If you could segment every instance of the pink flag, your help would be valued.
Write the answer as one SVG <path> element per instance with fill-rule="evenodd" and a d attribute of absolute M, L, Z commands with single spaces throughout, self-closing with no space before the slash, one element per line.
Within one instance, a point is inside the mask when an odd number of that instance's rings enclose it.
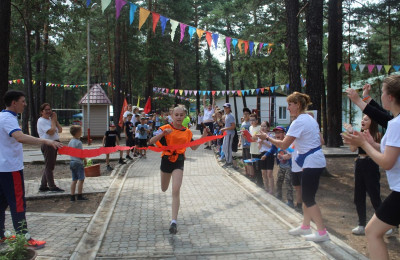
<path fill-rule="evenodd" d="M 179 90 L 177 89 L 176 88 L 174 92 L 176 96 L 176 94 L 177 94 Z"/>
<path fill-rule="evenodd" d="M 155 33 L 155 30 L 158 22 L 160 18 L 160 14 L 152 12 L 154 13 L 152 13 L 153 25 L 153 33 Z"/>
<path fill-rule="evenodd" d="M 169 93 L 169 89 L 168 88 L 164 89 L 167 90 L 164 92 Z"/>
<path fill-rule="evenodd" d="M 263 42 L 259 43 L 259 52 L 261 52 L 263 47 L 263 43 L 261 43 Z"/>
<path fill-rule="evenodd" d="M 197 91 L 193 91 L 195 96 L 197 95 Z"/>
<path fill-rule="evenodd" d="M 374 70 L 375 65 L 371 64 L 369 65 L 368 66 L 368 70 L 371 75 L 373 68 Z"/>
<path fill-rule="evenodd" d="M 184 37 L 185 30 L 187 26 L 186 24 L 180 23 L 180 28 L 181 34 L 180 41 L 181 43 Z"/>
<path fill-rule="evenodd" d="M 122 8 L 127 2 L 123 0 L 116 0 L 115 4 L 116 8 L 116 19 L 118 19 L 120 15 L 120 12 Z"/>
<path fill-rule="evenodd" d="M 228 55 L 230 52 L 231 38 L 232 37 L 226 37 L 225 42 L 226 40 L 226 46 L 228 51 Z"/>
<path fill-rule="evenodd" d="M 349 63 L 344 63 L 345 70 L 348 71 L 349 71 L 350 65 Z"/>

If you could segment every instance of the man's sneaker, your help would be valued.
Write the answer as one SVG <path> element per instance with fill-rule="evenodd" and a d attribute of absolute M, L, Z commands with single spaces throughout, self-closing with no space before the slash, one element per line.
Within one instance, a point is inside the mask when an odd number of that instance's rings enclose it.
<path fill-rule="evenodd" d="M 330 240 L 330 238 L 328 234 L 328 233 L 323 234 L 325 235 L 319 235 L 318 231 L 317 233 L 315 233 L 303 236 L 304 237 L 306 241 L 318 242 L 322 242 Z"/>
<path fill-rule="evenodd" d="M 66 191 L 58 187 L 54 187 L 56 188 L 50 188 L 49 190 L 52 192 L 64 192 Z"/>
<path fill-rule="evenodd" d="M 352 229 L 352 234 L 357 235 L 365 235 L 365 227 L 363 226 L 357 226 L 356 228 Z"/>
<path fill-rule="evenodd" d="M 132 160 L 133 158 L 131 156 L 127 155 L 126 154 L 126 159 Z"/>
<path fill-rule="evenodd" d="M 308 229 L 302 229 L 300 225 L 299 227 L 291 229 L 290 231 L 289 229 L 289 234 L 292 235 L 307 235 L 312 234 L 312 232 L 310 228 Z"/>
<path fill-rule="evenodd" d="M 75 202 L 76 198 L 75 199 L 75 195 L 71 195 L 70 197 L 70 201 L 73 202 Z"/>
<path fill-rule="evenodd" d="M 114 169 L 109 165 L 107 165 L 107 169 L 108 171 L 112 171 Z"/>
<path fill-rule="evenodd" d="M 221 162 L 225 162 L 227 160 L 225 158 L 221 158 L 217 161 Z"/>
<path fill-rule="evenodd" d="M 35 239 L 30 239 L 26 242 L 28 242 L 28 246 L 26 247 L 30 247 L 35 249 L 39 249 L 44 247 L 46 243 L 46 241 L 34 240 Z"/>
<path fill-rule="evenodd" d="M 170 234 L 176 234 L 177 232 L 177 224 L 175 223 L 171 223 L 169 230 Z"/>
<path fill-rule="evenodd" d="M 123 164 L 121 165 L 126 164 L 125 160 L 124 162 L 122 158 L 119 159 L 119 164 Z"/>
<path fill-rule="evenodd" d="M 221 167 L 226 168 L 231 167 L 234 165 L 231 163 L 226 163 Z"/>
<path fill-rule="evenodd" d="M 49 187 L 40 187 L 39 190 L 39 192 L 45 192 L 50 191 Z"/>

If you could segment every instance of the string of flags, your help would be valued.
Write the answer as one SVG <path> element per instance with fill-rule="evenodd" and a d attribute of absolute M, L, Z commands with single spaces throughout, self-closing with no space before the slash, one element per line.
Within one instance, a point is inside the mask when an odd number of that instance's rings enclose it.
<path fill-rule="evenodd" d="M 68 88 L 72 88 L 85 87 L 88 85 L 76 84 L 68 84 L 50 83 L 46 83 L 46 86 L 49 87 L 55 87 Z M 8 81 L 9 85 L 16 84 L 24 84 L 25 80 L 23 79 L 13 79 L 15 80 L 10 80 Z M 99 84 L 102 86 L 108 86 L 110 87 L 112 83 L 111 82 L 108 82 L 104 83 L 96 83 Z M 35 86 L 36 83 L 36 80 L 32 80 L 32 82 Z M 115 88 L 115 84 L 111 87 Z"/>
<path fill-rule="evenodd" d="M 393 68 L 396 72 L 400 70 L 400 65 L 384 65 L 368 64 L 364 64 L 346 63 L 337 63 L 337 65 L 338 71 L 343 65 L 347 73 L 350 69 L 350 68 L 354 71 L 356 71 L 358 68 L 360 72 L 363 72 L 366 67 L 371 75 L 375 68 L 378 73 L 381 72 L 381 71 L 383 67 L 387 74 Z"/>
<path fill-rule="evenodd" d="M 265 47 L 269 55 L 272 51 L 272 47 L 274 43 L 259 42 L 234 38 L 200 29 L 166 17 L 141 7 L 138 8 L 136 4 L 123 0 L 115 0 L 116 18 L 117 20 L 121 13 L 122 8 L 129 3 L 129 16 L 130 24 L 132 24 L 134 20 L 136 10 L 139 9 L 139 30 L 140 30 L 150 15 L 152 15 L 152 28 L 154 34 L 159 21 L 161 26 L 161 32 L 163 36 L 168 22 L 169 21 L 171 28 L 171 41 L 174 41 L 176 30 L 179 25 L 180 31 L 180 44 L 185 37 L 187 28 L 190 42 L 195 33 L 200 41 L 204 34 L 210 49 L 214 43 L 214 46 L 217 50 L 219 42 L 222 46 L 224 43 L 229 54 L 231 50 L 231 45 L 235 54 L 237 46 L 241 54 L 244 52 L 247 56 L 248 52 L 251 56 L 256 53 L 261 54 Z M 103 13 L 110 4 L 111 0 L 101 0 Z M 92 0 L 87 0 L 87 6 L 89 6 Z"/>

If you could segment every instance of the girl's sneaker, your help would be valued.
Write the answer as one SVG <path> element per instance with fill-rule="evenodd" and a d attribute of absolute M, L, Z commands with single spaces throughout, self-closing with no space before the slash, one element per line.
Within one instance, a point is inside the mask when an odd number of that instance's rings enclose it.
<path fill-rule="evenodd" d="M 365 227 L 363 226 L 357 226 L 356 228 L 352 229 L 352 234 L 357 235 L 365 235 Z"/>
<path fill-rule="evenodd" d="M 307 235 L 312 234 L 312 232 L 310 228 L 308 229 L 302 229 L 300 225 L 299 227 L 291 229 L 290 231 L 289 229 L 289 234 L 292 235 Z"/>
<path fill-rule="evenodd" d="M 318 231 L 317 233 L 306 235 L 302 237 L 304 237 L 306 241 L 318 242 L 322 242 L 330 240 L 330 238 L 328 234 L 328 233 L 323 234 L 325 235 L 319 235 Z"/>

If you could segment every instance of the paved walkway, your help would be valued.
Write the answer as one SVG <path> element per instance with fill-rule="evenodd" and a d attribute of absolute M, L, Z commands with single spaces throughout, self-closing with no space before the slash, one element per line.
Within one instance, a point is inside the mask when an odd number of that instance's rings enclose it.
<path fill-rule="evenodd" d="M 171 189 L 164 193 L 160 190 L 160 176 L 159 172 L 160 158 L 158 153 L 149 152 L 147 159 L 141 159 L 133 164 L 120 167 L 114 177 L 91 178 L 93 190 L 108 190 L 95 215 L 40 213 L 28 213 L 27 218 L 30 231 L 38 239 L 45 239 L 47 243 L 46 247 L 38 251 L 39 259 L 126 259 L 151 258 L 174 259 L 366 259 L 332 235 L 330 241 L 318 244 L 305 241 L 301 238 L 288 235 L 287 230 L 300 223 L 301 215 L 266 193 L 236 171 L 226 171 L 219 166 L 212 152 L 201 147 L 196 151 L 188 150 L 181 195 L 181 206 L 178 219 L 178 234 L 170 235 L 168 231 L 171 214 Z M 36 186 L 29 190 L 31 186 L 27 180 L 27 195 L 37 193 Z M 7 216 L 6 227 L 12 230 L 10 216 Z M 62 188 L 64 180 L 56 180 Z M 86 182 L 85 190 L 91 186 Z"/>

